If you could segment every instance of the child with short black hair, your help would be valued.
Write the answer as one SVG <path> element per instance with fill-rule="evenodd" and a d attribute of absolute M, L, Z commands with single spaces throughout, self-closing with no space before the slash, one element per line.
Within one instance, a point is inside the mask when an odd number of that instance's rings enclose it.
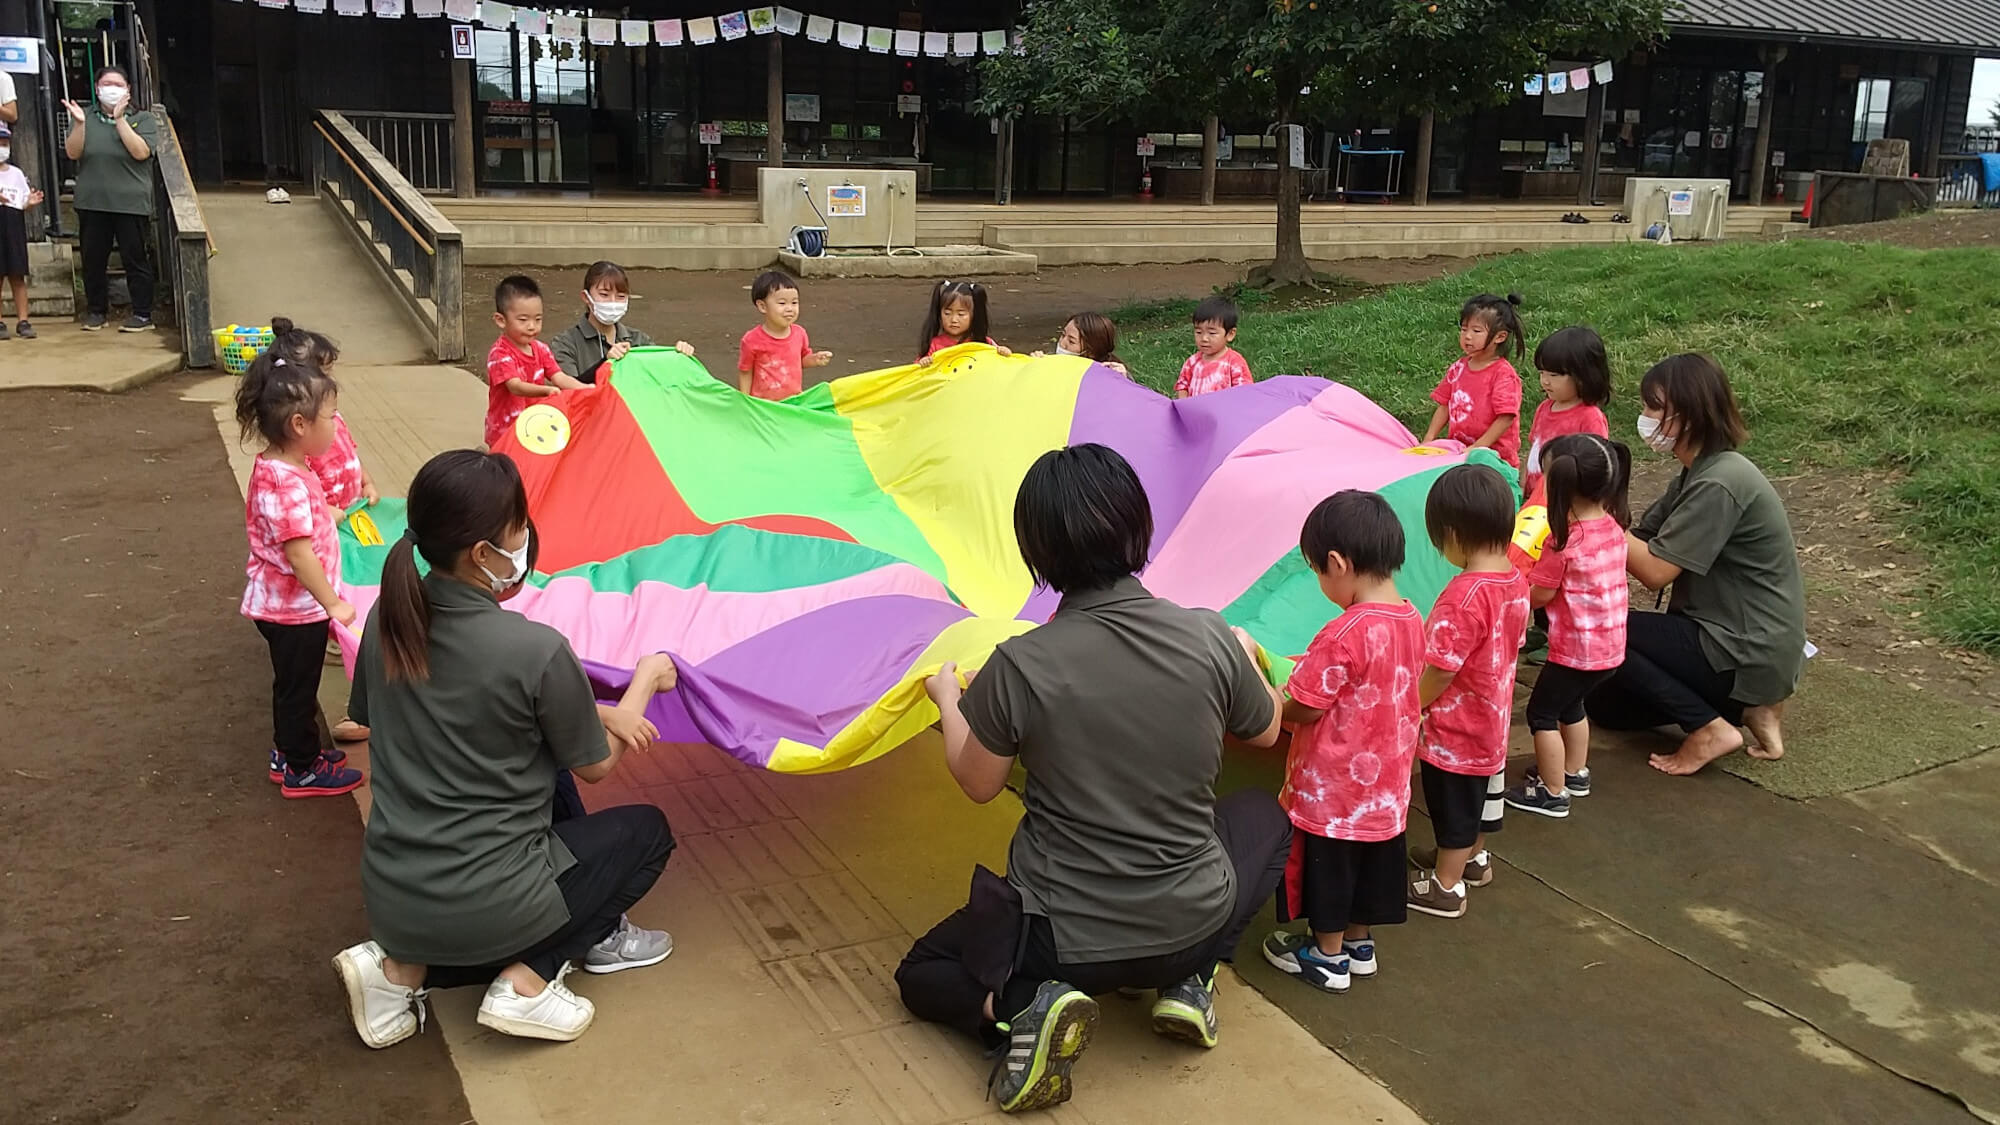
<path fill-rule="evenodd" d="M 800 294 L 797 282 L 781 271 L 769 270 L 758 276 L 750 289 L 753 304 L 765 319 L 742 336 L 739 354 L 739 389 L 742 393 L 765 400 L 781 400 L 802 393 L 804 368 L 825 366 L 833 358 L 830 351 L 813 351 L 804 327 L 796 323 L 800 312 Z"/>
<path fill-rule="evenodd" d="M 1200 301 L 1192 315 L 1196 350 L 1184 363 L 1175 383 L 1175 398 L 1182 399 L 1252 383 L 1253 379 L 1248 363 L 1233 347 L 1239 315 L 1236 306 L 1226 298 L 1216 295 Z"/>
<path fill-rule="evenodd" d="M 1513 490 L 1499 471 L 1487 465 L 1463 464 L 1441 473 L 1426 501 L 1426 528 L 1431 542 L 1459 571 L 1440 592 L 1428 620 L 1419 694 L 1426 713 L 1419 753 L 1421 781 L 1436 843 L 1435 850 L 1410 855 L 1420 869 L 1407 888 L 1410 908 L 1439 917 L 1458 918 L 1467 911 L 1467 886 L 1486 886 L 1494 875 L 1484 838 L 1501 827 L 1509 729 L 1517 663 L 1529 617 L 1528 584 L 1507 554 L 1515 517 Z"/>
<path fill-rule="evenodd" d="M 1545 444 L 1567 433 L 1588 433 L 1609 439 L 1608 423 L 1602 408 L 1611 398 L 1611 377 L 1605 346 L 1599 334 L 1588 326 L 1572 325 L 1553 332 L 1538 343 L 1533 357 L 1544 399 L 1533 415 L 1528 453 L 1523 465 L 1523 495 L 1533 504 L 1542 482 L 1542 454 Z"/>
<path fill-rule="evenodd" d="M 1460 310 L 1458 340 L 1462 356 L 1452 364 L 1430 397 L 1437 404 L 1423 439 L 1426 443 L 1443 435 L 1469 449 L 1490 447 L 1508 464 L 1519 468 L 1520 438 L 1519 415 L 1523 400 L 1522 379 L 1506 357 L 1520 352 L 1526 343 L 1518 309 L 1522 299 L 1517 293 L 1502 297 L 1484 292 L 1468 300 Z"/>
<path fill-rule="evenodd" d="M 255 358 L 236 389 L 235 414 L 245 441 L 260 437 L 267 445 L 254 461 L 246 494 L 245 516 L 249 553 L 241 612 L 255 623 L 270 651 L 273 670 L 272 704 L 274 747 L 270 752 L 267 774 L 286 798 L 324 797 L 350 792 L 364 783 L 360 772 L 344 765 L 345 752 L 320 749 L 317 698 L 331 619 L 351 626 L 357 611 L 337 594 L 341 560 L 337 532 L 322 485 L 308 461 L 324 453 L 334 440 L 338 386 L 314 364 L 293 362 L 274 348 Z"/>
<path fill-rule="evenodd" d="M 484 434 L 485 446 L 491 449 L 533 399 L 553 396 L 564 390 L 586 385 L 563 372 L 550 350 L 539 338 L 543 325 L 543 299 L 537 282 L 523 275 L 509 275 L 496 286 L 494 322 L 502 333 L 489 352 L 486 375 L 489 386 L 489 401 Z"/>
<path fill-rule="evenodd" d="M 994 346 L 1000 356 L 1012 355 L 1008 348 L 995 344 L 990 335 L 987 291 L 984 285 L 970 280 L 944 280 L 934 287 L 925 320 L 921 330 L 922 350 L 918 360 L 919 365 L 928 364 L 937 351 L 963 343 L 980 342 Z"/>
<path fill-rule="evenodd" d="M 24 339 L 34 339 L 37 334 L 30 320 L 28 291 L 30 268 L 25 217 L 27 209 L 41 205 L 45 198 L 42 192 L 31 187 L 22 169 L 11 164 L 11 138 L 8 124 L 0 123 L 0 280 L 11 285 L 17 322 L 12 333 Z M 11 335 L 4 320 L 0 317 L 0 341 Z"/>
<path fill-rule="evenodd" d="M 1262 945 L 1271 965 L 1325 992 L 1345 992 L 1353 976 L 1373 976 L 1377 969 L 1371 926 L 1405 922 L 1408 886 L 1403 858 L 1412 760 L 1418 741 L 1419 706 L 1417 685 L 1424 647 L 1422 618 L 1398 592 L 1393 577 L 1406 556 L 1403 529 L 1386 501 L 1374 493 L 1348 489 L 1325 499 L 1306 518 L 1300 547 L 1327 597 L 1344 611 L 1321 630 L 1291 673 L 1284 719 L 1295 724 L 1280 801 L 1296 829 L 1279 906 L 1280 920 L 1308 919 L 1308 933 L 1275 932 Z"/>
<path fill-rule="evenodd" d="M 1630 452 L 1624 444 L 1591 434 L 1570 434 L 1556 438 L 1543 451 L 1551 531 L 1528 578 L 1531 602 L 1548 610 L 1549 655 L 1525 709 L 1536 752 L 1536 764 L 1520 786 L 1506 791 L 1505 802 L 1515 808 L 1558 819 L 1568 817 L 1572 798 L 1591 794 L 1588 764 L 1589 729 L 1584 698 L 1624 662 L 1629 592 L 1626 570 Z"/>

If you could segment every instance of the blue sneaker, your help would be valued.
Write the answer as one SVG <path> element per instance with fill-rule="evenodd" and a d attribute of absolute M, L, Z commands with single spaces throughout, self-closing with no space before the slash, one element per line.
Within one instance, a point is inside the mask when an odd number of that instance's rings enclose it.
<path fill-rule="evenodd" d="M 283 753 L 273 748 L 270 753 L 268 776 L 270 781 L 275 784 L 282 784 L 287 763 Z M 323 760 L 332 765 L 339 765 L 344 763 L 347 757 L 344 751 L 337 749 L 323 751 Z"/>
<path fill-rule="evenodd" d="M 1073 1093 L 1070 1070 L 1090 1041 L 1101 1010 L 1095 1000 L 1063 981 L 1045 981 L 1040 985 L 1030 1006 L 1012 1019 L 997 1026 L 1010 1037 L 995 1070 L 992 1092 L 1002 1111 L 1010 1113 L 1051 1107 L 1068 1101 Z"/>
<path fill-rule="evenodd" d="M 1343 993 L 1351 986 L 1351 958 L 1346 953 L 1330 959 L 1319 950 L 1316 939 L 1309 933 L 1296 935 L 1278 931 L 1270 935 L 1262 945 L 1264 957 L 1272 966 L 1324 992 Z"/>
<path fill-rule="evenodd" d="M 1565 818 L 1570 814 L 1571 796 L 1552 794 L 1537 776 L 1526 781 L 1523 785 L 1505 790 L 1504 801 L 1509 807 L 1557 819 Z"/>
<path fill-rule="evenodd" d="M 1161 1035 L 1190 1042 L 1211 1049 L 1217 1044 L 1219 1025 L 1214 1006 L 1215 981 L 1212 969 L 1207 980 L 1198 975 L 1192 976 L 1160 992 L 1151 1010 L 1154 1030 Z"/>
<path fill-rule="evenodd" d="M 290 799 L 335 796 L 349 793 L 365 784 L 365 778 L 358 770 L 332 763 L 323 754 L 309 771 L 300 773 L 286 766 L 281 783 L 281 796 Z"/>
<path fill-rule="evenodd" d="M 1348 958 L 1350 974 L 1355 977 L 1367 977 L 1375 975 L 1377 971 L 1377 965 L 1374 940 L 1370 937 L 1356 940 L 1342 939 L 1342 953 Z"/>
<path fill-rule="evenodd" d="M 1573 774 L 1565 773 L 1565 786 L 1568 796 L 1573 798 L 1589 796 L 1591 791 L 1591 774 L 1587 765 L 1579 773 Z M 1540 783 L 1539 768 L 1531 765 L 1524 776 L 1524 782 Z"/>

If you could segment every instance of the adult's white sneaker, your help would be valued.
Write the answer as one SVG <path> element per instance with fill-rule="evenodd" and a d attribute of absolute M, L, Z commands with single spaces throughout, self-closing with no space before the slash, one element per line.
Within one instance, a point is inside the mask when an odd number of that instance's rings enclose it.
<path fill-rule="evenodd" d="M 476 1017 L 479 1024 L 512 1036 L 565 1042 L 577 1039 L 593 1023 L 595 1010 L 591 1001 L 572 992 L 562 981 L 571 969 L 566 965 L 538 996 L 522 997 L 503 975 L 489 986 Z"/>
<path fill-rule="evenodd" d="M 386 977 L 382 966 L 386 955 L 377 943 L 370 940 L 341 951 L 332 959 L 347 992 L 351 1016 L 359 1037 L 371 1048 L 384 1048 L 406 1039 L 421 1029 L 424 1012 L 424 991 L 394 984 Z"/>

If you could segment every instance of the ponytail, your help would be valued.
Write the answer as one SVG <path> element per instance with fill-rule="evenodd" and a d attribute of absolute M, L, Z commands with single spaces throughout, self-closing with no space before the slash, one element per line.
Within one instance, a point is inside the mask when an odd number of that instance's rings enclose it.
<path fill-rule="evenodd" d="M 1604 500 L 1605 507 L 1621 527 L 1629 528 L 1631 524 L 1629 500 L 1629 489 L 1631 477 L 1631 451 L 1624 443 L 1605 438 L 1600 440 L 1610 448 L 1616 479 L 1611 490 L 1611 496 Z"/>
<path fill-rule="evenodd" d="M 494 542 L 529 523 L 527 499 L 517 466 L 506 455 L 459 449 L 436 455 L 419 470 L 411 484 L 407 504 L 408 530 L 391 549 L 383 569 L 381 592 L 376 609 L 386 681 L 422 682 L 427 679 L 431 608 L 413 556 L 419 551 L 434 571 L 450 571 L 467 551 L 482 542 Z"/>
<path fill-rule="evenodd" d="M 1549 542 L 1557 551 L 1567 548 L 1571 506 L 1580 499 L 1602 505 L 1620 526 L 1630 527 L 1628 500 L 1631 456 L 1628 446 L 1594 434 L 1568 434 L 1552 440 L 1544 450 L 1546 505 L 1550 525 Z"/>
<path fill-rule="evenodd" d="M 1558 551 L 1567 547 L 1570 524 L 1570 507 L 1578 491 L 1581 470 L 1577 456 L 1571 452 L 1552 452 L 1544 457 L 1547 468 L 1545 479 L 1547 513 L 1550 524 L 1549 543 Z"/>

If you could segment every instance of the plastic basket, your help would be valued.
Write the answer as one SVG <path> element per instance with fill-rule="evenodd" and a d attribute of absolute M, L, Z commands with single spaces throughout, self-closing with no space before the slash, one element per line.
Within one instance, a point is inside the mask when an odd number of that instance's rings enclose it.
<path fill-rule="evenodd" d="M 224 369 L 231 374 L 242 376 L 254 358 L 274 342 L 275 337 L 271 328 L 239 325 L 234 325 L 214 330 L 212 334 L 218 358 Z"/>

